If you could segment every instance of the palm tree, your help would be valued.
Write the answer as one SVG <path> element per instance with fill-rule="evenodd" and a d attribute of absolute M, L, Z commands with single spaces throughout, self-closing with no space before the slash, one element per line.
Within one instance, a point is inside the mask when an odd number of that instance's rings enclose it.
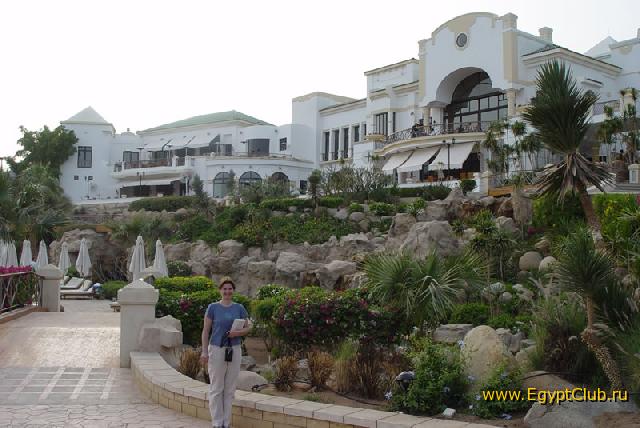
<path fill-rule="evenodd" d="M 592 185 L 603 191 L 603 184 L 611 180 L 607 171 L 601 166 L 590 161 L 580 153 L 579 149 L 587 131 L 591 109 L 598 97 L 590 91 L 584 92 L 578 88 L 576 82 L 571 75 L 571 70 L 563 63 L 552 61 L 541 66 L 536 80 L 537 90 L 536 95 L 531 101 L 531 105 L 525 110 L 523 117 L 538 132 L 545 147 L 555 153 L 562 154 L 564 159 L 554 166 L 546 169 L 536 182 L 539 194 L 550 193 L 557 195 L 561 202 L 568 193 L 578 193 L 588 223 L 596 240 L 601 240 L 600 223 L 594 211 L 592 201 L 586 189 Z"/>
<path fill-rule="evenodd" d="M 629 89 L 623 90 L 622 89 L 621 94 L 624 98 L 629 93 L 631 97 L 632 103 L 628 104 L 624 110 L 622 119 L 625 125 L 627 133 L 625 140 L 627 147 L 626 154 L 627 152 L 627 159 L 629 164 L 635 163 L 636 159 L 636 152 L 638 149 L 638 141 L 640 136 L 638 134 L 638 121 L 636 108 L 637 98 L 637 91 L 634 87 Z"/>
<path fill-rule="evenodd" d="M 586 307 L 587 325 L 581 335 L 582 339 L 598 360 L 610 382 L 612 389 L 621 389 L 622 383 L 619 368 L 598 329 L 595 328 L 596 309 L 603 310 L 614 301 L 625 301 L 616 281 L 614 270 L 614 263 L 610 256 L 596 248 L 593 240 L 586 229 L 579 229 L 567 237 L 564 246 L 563 251 L 559 258 L 556 272 L 559 283 L 564 289 L 578 293 L 584 298 Z M 608 319 L 613 320 L 615 313 L 611 309 Z"/>
<path fill-rule="evenodd" d="M 418 261 L 409 253 L 377 253 L 370 256 L 365 260 L 364 269 L 367 275 L 367 286 L 374 301 L 403 313 L 408 326 L 422 327 L 425 322 L 432 323 L 440 321 L 448 312 L 460 290 L 468 283 L 474 284 L 479 281 L 483 264 L 479 256 L 470 253 L 444 260 L 433 252 L 425 258 Z"/>

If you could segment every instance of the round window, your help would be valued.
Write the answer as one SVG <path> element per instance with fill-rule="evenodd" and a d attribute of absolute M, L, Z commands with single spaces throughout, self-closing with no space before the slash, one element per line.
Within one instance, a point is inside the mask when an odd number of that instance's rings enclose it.
<path fill-rule="evenodd" d="M 460 33 L 456 38 L 456 45 L 461 48 L 465 47 L 467 43 L 468 39 L 467 35 L 464 33 Z"/>

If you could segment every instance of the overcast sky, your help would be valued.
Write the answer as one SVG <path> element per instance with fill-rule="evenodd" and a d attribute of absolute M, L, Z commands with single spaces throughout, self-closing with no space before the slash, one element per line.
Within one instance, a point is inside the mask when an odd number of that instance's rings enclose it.
<path fill-rule="evenodd" d="M 640 2 L 636 0 L 524 1 L 356 1 L 352 0 L 292 1 L 158 1 L 114 0 L 46 1 L 15 0 L 0 2 L 0 156 L 13 155 L 18 147 L 19 125 L 37 130 L 46 124 L 52 128 L 90 104 L 121 133 L 128 128 L 135 131 L 196 115 L 234 109 L 278 125 L 291 122 L 291 98 L 311 92 L 322 91 L 358 98 L 365 97 L 366 84 L 363 71 L 418 56 L 418 40 L 430 37 L 432 31 L 450 18 L 473 11 L 487 11 L 502 15 L 510 11 L 518 16 L 518 28 L 534 34 L 543 26 L 553 27 L 554 42 L 582 53 L 609 35 L 618 40 L 634 38 L 639 24 Z"/>

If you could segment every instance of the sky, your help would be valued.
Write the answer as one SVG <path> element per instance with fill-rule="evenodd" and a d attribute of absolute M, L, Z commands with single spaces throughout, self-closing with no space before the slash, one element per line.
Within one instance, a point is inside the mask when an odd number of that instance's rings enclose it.
<path fill-rule="evenodd" d="M 13 155 L 17 149 L 21 124 L 30 130 L 52 127 L 90 105 L 116 128 L 117 132 L 136 131 L 196 115 L 234 109 L 277 125 L 291 123 L 291 98 L 318 90 L 359 99 L 367 95 L 363 71 L 418 56 L 418 41 L 429 37 L 438 26 L 457 15 L 485 10 L 500 15 L 511 12 L 518 16 L 518 29 L 535 34 L 544 26 L 553 28 L 553 42 L 582 53 L 609 35 L 619 41 L 635 37 L 640 23 L 640 2 L 636 0 L 507 1 L 457 0 L 445 2 L 356 0 L 230 1 L 57 0 L 53 1 L 14 0 L 0 2 L 0 156 Z"/>

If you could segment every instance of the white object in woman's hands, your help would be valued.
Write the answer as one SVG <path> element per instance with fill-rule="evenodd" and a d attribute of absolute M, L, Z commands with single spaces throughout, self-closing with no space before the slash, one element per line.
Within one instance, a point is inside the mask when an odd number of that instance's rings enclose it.
<path fill-rule="evenodd" d="M 231 331 L 238 331 L 243 329 L 245 324 L 246 319 L 235 319 L 233 322 L 231 329 Z"/>

